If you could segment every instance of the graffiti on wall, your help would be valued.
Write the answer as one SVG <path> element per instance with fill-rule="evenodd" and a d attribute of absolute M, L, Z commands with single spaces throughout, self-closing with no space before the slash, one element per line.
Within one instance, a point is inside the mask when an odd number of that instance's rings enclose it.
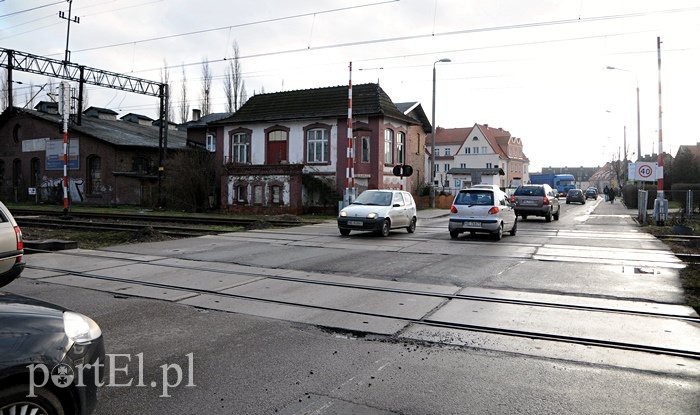
<path fill-rule="evenodd" d="M 37 194 L 42 201 L 55 201 L 62 200 L 63 196 L 62 184 L 64 179 L 60 178 L 50 178 L 44 177 L 39 189 L 37 189 Z M 78 203 L 84 202 L 86 199 L 86 193 L 85 189 L 86 183 L 85 179 L 77 177 L 69 177 L 69 184 L 68 191 L 71 201 Z M 108 193 L 112 191 L 111 186 L 101 185 L 93 191 L 96 193 Z"/>

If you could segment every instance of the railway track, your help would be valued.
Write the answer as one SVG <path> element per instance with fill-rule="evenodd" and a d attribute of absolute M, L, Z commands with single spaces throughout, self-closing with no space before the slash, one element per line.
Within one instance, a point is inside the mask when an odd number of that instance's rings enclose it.
<path fill-rule="evenodd" d="M 83 212 L 71 212 L 72 218 L 132 221 L 137 222 L 159 222 L 177 224 L 194 224 L 214 226 L 242 226 L 246 227 L 261 223 L 265 223 L 271 226 L 282 227 L 288 227 L 297 226 L 315 222 L 304 222 L 300 220 L 288 220 L 272 218 L 266 219 L 237 218 L 186 216 L 174 216 L 153 214 L 105 213 Z M 25 209 L 11 209 L 14 218 L 21 217 L 42 216 L 59 218 L 63 216 L 63 212 L 57 211 L 52 211 Z M 69 223 L 69 220 L 61 220 L 61 223 Z"/>
<path fill-rule="evenodd" d="M 259 272 L 237 272 L 235 274 L 316 285 L 350 288 L 378 292 L 393 293 L 435 298 L 445 301 L 456 300 L 468 300 L 489 303 L 502 303 L 525 307 L 540 307 L 567 310 L 576 310 L 594 313 L 622 314 L 647 318 L 658 318 L 683 321 L 692 324 L 700 324 L 700 317 L 609 308 L 539 301 L 533 301 L 495 297 L 458 294 L 446 294 L 424 291 L 400 289 L 314 279 L 288 277 Z M 695 359 L 700 359 L 700 351 L 677 349 L 658 346 L 562 335 L 554 333 L 540 332 L 502 328 L 483 325 L 471 325 L 438 321 L 432 321 L 425 316 L 421 318 L 394 317 L 390 318 L 417 325 L 536 339 L 643 352 Z M 240 299 L 279 305 L 303 307 L 320 311 L 329 311 L 376 317 L 390 317 L 379 313 L 356 311 L 349 311 L 345 309 L 251 296 L 181 286 L 169 284 L 92 274 L 88 272 L 78 272 L 53 268 L 27 265 L 32 268 L 72 275 L 84 278 L 139 285 L 162 289 L 175 290 L 192 293 L 212 295 L 224 298 Z M 191 271 L 223 272 L 220 268 L 178 266 L 173 264 L 157 264 L 160 266 Z M 87 253 L 64 253 L 68 255 L 93 256 L 100 259 L 111 258 L 109 255 L 91 255 Z M 148 260 L 132 260 L 141 263 L 150 263 Z M 112 258 L 125 259 L 122 255 Z"/>

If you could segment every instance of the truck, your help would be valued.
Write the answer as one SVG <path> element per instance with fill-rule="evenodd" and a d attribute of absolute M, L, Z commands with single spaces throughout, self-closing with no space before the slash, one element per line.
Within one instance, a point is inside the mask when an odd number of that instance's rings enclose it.
<path fill-rule="evenodd" d="M 576 188 L 574 175 L 568 174 L 553 174 L 549 173 L 547 174 L 530 174 L 530 180 L 531 184 L 546 184 L 556 190 L 559 195 L 567 195 L 568 190 Z"/>

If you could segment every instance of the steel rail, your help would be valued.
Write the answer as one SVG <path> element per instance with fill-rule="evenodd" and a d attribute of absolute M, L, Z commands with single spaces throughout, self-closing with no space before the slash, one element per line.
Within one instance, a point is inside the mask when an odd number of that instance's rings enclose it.
<path fill-rule="evenodd" d="M 686 321 L 700 324 L 700 317 L 676 315 L 676 314 L 661 313 L 581 305 L 575 305 L 562 303 L 495 297 L 473 295 L 454 293 L 454 294 L 425 291 L 374 286 L 370 285 L 312 279 L 301 278 L 246 271 L 236 271 L 235 274 L 276 280 L 342 288 L 351 288 L 377 292 L 382 292 L 440 298 L 447 300 L 467 300 L 527 306 L 610 313 L 649 317 L 665 318 Z M 121 256 L 92 255 L 88 253 L 80 253 L 65 251 L 61 251 L 61 254 L 70 255 L 127 260 L 143 263 L 150 263 L 152 260 L 141 260 L 127 259 Z M 171 264 L 154 264 L 156 265 L 175 269 L 223 273 L 221 269 L 205 267 L 188 267 Z M 99 251 L 103 252 L 112 252 L 126 254 L 133 254 L 128 252 L 112 251 Z M 66 273 L 73 272 L 68 270 L 59 270 Z"/>
<path fill-rule="evenodd" d="M 140 221 L 200 224 L 228 226 L 245 226 L 257 223 L 264 222 L 268 223 L 274 226 L 296 226 L 314 223 L 316 222 L 308 222 L 268 219 L 230 218 L 210 218 L 191 216 L 183 217 L 163 215 L 141 214 L 113 213 L 79 212 L 71 211 L 71 217 L 130 220 Z M 10 209 L 14 217 L 20 216 L 63 216 L 63 212 L 25 209 Z"/>
<path fill-rule="evenodd" d="M 221 297 L 240 299 L 275 304 L 308 308 L 325 311 L 339 312 L 363 316 L 393 319 L 409 323 L 458 330 L 473 331 L 519 337 L 578 344 L 658 354 L 694 359 L 700 359 L 700 352 L 647 345 L 592 339 L 570 336 L 514 330 L 484 326 L 455 323 L 436 322 L 420 318 L 389 316 L 378 313 L 344 310 L 339 308 L 306 304 L 300 304 L 289 301 L 264 299 L 248 295 L 225 293 L 207 289 L 190 288 L 152 282 L 131 280 L 126 278 L 112 277 L 92 274 L 88 272 L 68 271 L 47 267 L 31 266 L 30 268 L 38 269 L 47 271 L 62 272 L 62 275 L 68 275 L 114 282 L 118 282 L 193 293 L 213 295 Z"/>

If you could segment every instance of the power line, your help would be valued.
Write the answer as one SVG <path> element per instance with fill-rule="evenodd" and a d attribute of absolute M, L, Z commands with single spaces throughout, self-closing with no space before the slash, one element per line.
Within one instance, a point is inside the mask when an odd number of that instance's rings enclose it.
<path fill-rule="evenodd" d="M 0 18 L 2 18 L 27 12 L 51 6 L 64 3 L 64 1 L 58 1 L 56 2 L 47 4 L 40 6 L 35 7 L 28 9 L 23 10 L 9 13 L 8 14 L 0 15 Z"/>
<path fill-rule="evenodd" d="M 204 29 L 195 31 L 156 37 L 135 41 L 124 42 L 81 49 L 73 52 L 82 52 L 108 48 L 149 42 L 199 34 L 230 29 L 275 22 L 303 17 L 313 16 L 321 14 L 325 14 L 373 6 L 396 2 L 401 0 L 387 0 L 379 2 L 346 7 L 299 14 L 244 23 L 208 29 Z"/>

